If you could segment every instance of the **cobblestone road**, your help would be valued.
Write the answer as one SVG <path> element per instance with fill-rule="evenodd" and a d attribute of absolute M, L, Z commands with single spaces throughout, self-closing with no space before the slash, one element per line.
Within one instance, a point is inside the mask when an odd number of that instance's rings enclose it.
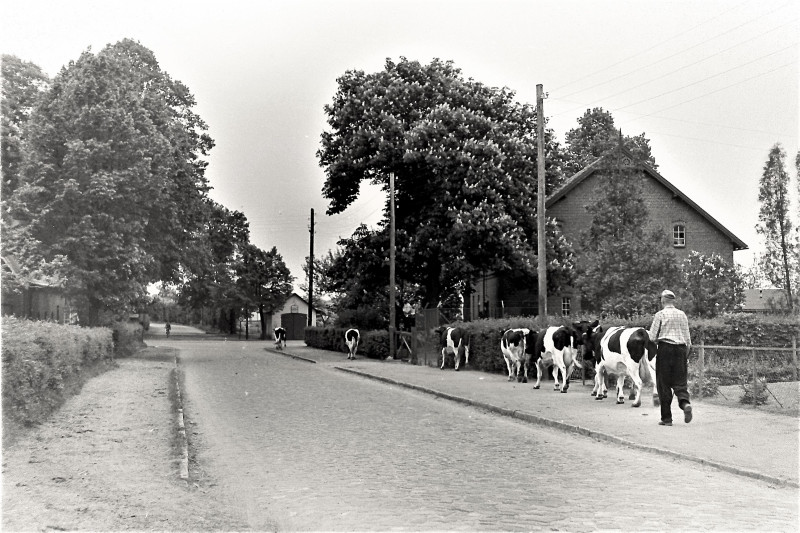
<path fill-rule="evenodd" d="M 550 530 L 573 531 L 618 530 L 662 530 L 794 531 L 798 530 L 798 492 L 712 469 L 508 419 L 418 393 L 266 352 L 260 343 L 182 342 L 179 347 L 190 444 L 209 479 L 208 486 L 255 530 L 438 530 L 459 531 L 490 530 Z"/>

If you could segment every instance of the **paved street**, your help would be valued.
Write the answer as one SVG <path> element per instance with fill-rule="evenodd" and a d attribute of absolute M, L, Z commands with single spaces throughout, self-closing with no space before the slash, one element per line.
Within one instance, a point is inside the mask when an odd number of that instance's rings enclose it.
<path fill-rule="evenodd" d="M 311 530 L 675 530 L 715 529 L 719 530 L 794 531 L 798 525 L 797 489 L 778 486 L 699 465 L 514 420 L 417 392 L 265 351 L 266 342 L 190 341 L 163 341 L 179 348 L 186 418 L 193 451 L 211 481 L 209 489 L 254 529 Z"/>

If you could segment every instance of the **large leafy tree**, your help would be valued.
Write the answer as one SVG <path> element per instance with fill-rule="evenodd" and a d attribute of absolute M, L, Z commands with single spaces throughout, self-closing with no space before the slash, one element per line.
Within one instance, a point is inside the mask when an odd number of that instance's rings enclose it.
<path fill-rule="evenodd" d="M 744 290 L 745 280 L 735 265 L 731 265 L 720 256 L 715 254 L 708 257 L 693 250 L 683 262 L 684 286 L 685 292 L 683 297 L 687 310 L 695 315 L 705 317 L 714 317 L 720 314 L 736 310 L 744 301 Z"/>
<path fill-rule="evenodd" d="M 604 155 L 598 174 L 597 201 L 586 208 L 592 215 L 591 225 L 581 236 L 581 252 L 578 264 L 578 286 L 581 291 L 584 308 L 590 311 L 609 313 L 621 316 L 629 316 L 656 311 L 657 294 L 666 287 L 679 287 L 681 280 L 681 271 L 665 233 L 657 230 L 647 231 L 648 214 L 642 197 L 639 174 L 642 170 L 634 166 L 621 166 L 619 156 L 612 151 Z"/>
<path fill-rule="evenodd" d="M 578 172 L 610 150 L 616 149 L 619 144 L 620 133 L 616 128 L 613 117 L 610 112 L 606 111 L 602 108 L 593 108 L 586 111 L 578 120 L 578 127 L 568 131 L 565 137 L 566 152 L 564 158 L 564 170 L 568 177 Z M 652 155 L 649 141 L 643 133 L 635 137 L 623 136 L 623 145 L 638 159 L 647 163 L 654 168 L 658 168 Z"/>
<path fill-rule="evenodd" d="M 268 338 L 266 326 L 268 316 L 281 309 L 291 294 L 294 279 L 285 263 L 275 247 L 266 252 L 251 244 L 243 247 L 240 258 L 236 267 L 236 284 L 247 317 L 251 309 L 257 309 L 260 317 L 261 331 L 260 339 L 264 340 Z"/>
<path fill-rule="evenodd" d="M 18 186 L 20 165 L 22 158 L 22 143 L 25 129 L 32 109 L 38 98 L 48 86 L 49 78 L 37 65 L 20 59 L 16 56 L 3 54 L 1 59 L 2 69 L 2 98 L 0 102 L 0 145 L 2 152 L 0 159 L 2 166 L 2 196 L 7 199 Z"/>
<path fill-rule="evenodd" d="M 792 279 L 800 267 L 797 260 L 797 244 L 792 237 L 792 226 L 789 195 L 789 175 L 786 169 L 785 161 L 786 155 L 780 143 L 772 147 L 761 178 L 758 199 L 760 203 L 759 222 L 756 227 L 757 232 L 764 238 L 765 251 L 761 258 L 761 264 L 768 279 L 774 286 L 785 290 L 790 311 L 794 308 Z"/>
<path fill-rule="evenodd" d="M 232 333 L 236 333 L 236 320 L 241 302 L 236 284 L 236 268 L 244 249 L 250 245 L 249 223 L 243 213 L 231 210 L 209 199 L 206 202 L 207 218 L 203 230 L 186 262 L 179 291 L 181 305 L 194 309 L 210 308 L 219 312 L 220 318 L 217 326 Z"/>
<path fill-rule="evenodd" d="M 95 54 L 87 51 L 60 71 L 29 117 L 20 184 L 9 202 L 11 216 L 20 223 L 10 243 L 27 270 L 51 268 L 58 274 L 85 322 L 95 324 L 104 312 L 120 313 L 144 293 L 147 284 L 156 280 L 175 281 L 186 250 L 190 250 L 204 216 L 203 200 L 207 191 L 204 157 L 213 144 L 203 121 L 192 109 L 196 102 L 187 87 L 161 70 L 152 52 L 134 40 L 123 40 Z"/>
<path fill-rule="evenodd" d="M 358 196 L 361 182 L 367 180 L 388 191 L 390 173 L 396 177 L 398 280 L 418 283 L 421 302 L 434 305 L 468 289 L 473 278 L 482 271 L 514 269 L 536 275 L 536 115 L 533 107 L 515 102 L 513 91 L 489 87 L 463 76 L 453 63 L 436 60 L 426 65 L 403 58 L 397 63 L 387 59 L 384 70 L 373 74 L 350 70 L 340 77 L 332 104 L 324 106 L 330 129 L 323 133 L 318 157 L 327 177 L 322 192 L 329 201 L 328 215 L 344 211 Z M 368 263 L 359 271 L 371 273 L 388 249 L 388 222 L 372 238 L 362 234 L 356 238 L 370 248 L 358 256 Z M 546 131 L 546 168 L 550 190 L 561 181 L 560 152 L 551 130 Z M 379 290 L 387 285 L 386 278 L 363 279 L 366 292 Z M 566 265 L 550 263 L 547 268 L 562 270 Z"/>

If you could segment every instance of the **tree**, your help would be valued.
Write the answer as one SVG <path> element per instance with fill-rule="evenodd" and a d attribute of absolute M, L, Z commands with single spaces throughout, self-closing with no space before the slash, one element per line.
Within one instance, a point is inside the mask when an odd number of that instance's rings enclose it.
<path fill-rule="evenodd" d="M 196 102 L 186 87 L 161 70 L 152 52 L 133 40 L 123 40 L 95 54 L 87 51 L 60 71 L 34 110 L 29 121 L 23 159 L 21 183 L 8 203 L 11 216 L 20 223 L 10 240 L 10 246 L 28 271 L 52 269 L 59 275 L 71 300 L 78 306 L 82 322 L 95 325 L 103 313 L 122 313 L 144 294 L 148 282 L 177 280 L 181 264 L 198 234 L 206 212 L 203 204 L 208 188 L 204 174 L 207 163 L 202 159 L 213 145 L 202 120 L 191 110 Z"/>
<path fill-rule="evenodd" d="M 267 340 L 266 318 L 281 309 L 291 294 L 293 280 L 290 271 L 275 247 L 267 253 L 253 245 L 245 245 L 242 250 L 241 256 L 236 268 L 236 284 L 239 290 L 245 310 L 245 316 L 249 316 L 250 310 L 254 308 L 258 309 L 261 326 L 261 340 Z"/>
<path fill-rule="evenodd" d="M 695 315 L 703 317 L 714 317 L 726 312 L 732 312 L 744 302 L 744 280 L 734 265 L 729 264 L 721 256 L 714 254 L 708 257 L 693 250 L 683 262 L 684 284 L 684 300 L 688 311 Z"/>
<path fill-rule="evenodd" d="M 471 282 L 482 271 L 520 270 L 536 276 L 536 115 L 533 107 L 515 102 L 513 90 L 488 87 L 462 75 L 452 62 L 435 59 L 428 66 L 403 58 L 397 63 L 387 59 L 384 71 L 372 74 L 350 70 L 338 79 L 338 90 L 331 104 L 324 106 L 330 130 L 323 133 L 318 158 L 327 175 L 322 194 L 330 201 L 328 215 L 342 212 L 357 198 L 361 182 L 367 180 L 389 191 L 389 174 L 394 173 L 396 188 L 397 268 L 398 282 L 419 283 L 419 298 L 430 306 L 468 290 Z M 374 259 L 388 256 L 388 204 L 384 224 L 378 231 L 383 234 L 369 237 L 362 231 L 357 240 L 371 247 L 360 255 L 367 263 L 370 280 L 362 282 L 369 293 L 385 292 L 388 277 L 378 276 Z M 546 166 L 548 187 L 552 190 L 562 180 L 560 150 L 551 130 L 546 131 Z M 548 269 L 569 270 L 570 265 L 549 263 Z M 347 245 L 345 254 L 355 251 Z"/>
<path fill-rule="evenodd" d="M 2 151 L 0 158 L 2 165 L 2 198 L 8 198 L 19 185 L 19 170 L 22 157 L 22 144 L 24 133 L 31 111 L 39 97 L 49 84 L 49 78 L 37 65 L 20 59 L 16 56 L 3 54 L 1 59 L 2 67 L 2 99 L 0 103 L 0 144 Z"/>
<path fill-rule="evenodd" d="M 194 309 L 201 309 L 207 307 L 220 311 L 219 316 L 224 317 L 217 322 L 219 328 L 232 334 L 236 333 L 236 319 L 239 313 L 235 310 L 241 304 L 236 283 L 236 268 L 245 248 L 250 246 L 249 224 L 245 215 L 238 211 L 232 211 L 212 200 L 206 199 L 207 219 L 200 238 L 196 239 L 197 245 L 193 248 L 194 255 L 189 257 L 182 275 L 183 281 L 180 285 L 180 301 L 182 305 Z"/>
<path fill-rule="evenodd" d="M 790 215 L 790 202 L 788 194 L 789 177 L 785 165 L 785 152 L 779 143 L 772 147 L 760 181 L 760 186 L 758 199 L 760 203 L 759 222 L 756 227 L 757 232 L 764 237 L 765 251 L 761 258 L 761 264 L 768 279 L 774 286 L 785 290 L 790 313 L 793 309 L 792 277 L 800 267 L 797 260 L 797 244 L 791 239 L 792 223 Z"/>
<path fill-rule="evenodd" d="M 622 167 L 614 154 L 606 154 L 598 173 L 597 201 L 586 209 L 593 215 L 589 229 L 581 234 L 581 254 L 578 261 L 578 287 L 582 293 L 584 309 L 591 311 L 610 313 L 621 316 L 630 316 L 655 311 L 657 306 L 656 296 L 666 287 L 677 287 L 680 282 L 680 268 L 668 242 L 668 236 L 661 230 L 646 231 L 648 216 L 641 192 L 641 187 L 638 176 L 642 170 L 636 166 Z"/>
<path fill-rule="evenodd" d="M 565 137 L 566 150 L 564 168 L 567 176 L 574 175 L 609 151 L 616 149 L 619 143 L 620 132 L 616 128 L 611 113 L 600 108 L 594 108 L 585 112 L 583 116 L 578 119 L 578 127 L 568 131 Z M 654 168 L 657 168 L 648 140 L 643 133 L 634 137 L 624 136 L 623 145 L 638 159 L 647 163 Z"/>

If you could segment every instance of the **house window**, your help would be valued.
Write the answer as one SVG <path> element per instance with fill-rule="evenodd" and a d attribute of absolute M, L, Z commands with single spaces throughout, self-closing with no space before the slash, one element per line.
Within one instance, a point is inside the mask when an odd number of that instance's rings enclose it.
<path fill-rule="evenodd" d="M 674 247 L 685 247 L 686 243 L 686 229 L 684 223 L 675 223 L 673 226 L 673 243 Z"/>
<path fill-rule="evenodd" d="M 568 316 L 570 315 L 571 307 L 571 299 L 568 297 L 562 297 L 562 316 Z"/>

